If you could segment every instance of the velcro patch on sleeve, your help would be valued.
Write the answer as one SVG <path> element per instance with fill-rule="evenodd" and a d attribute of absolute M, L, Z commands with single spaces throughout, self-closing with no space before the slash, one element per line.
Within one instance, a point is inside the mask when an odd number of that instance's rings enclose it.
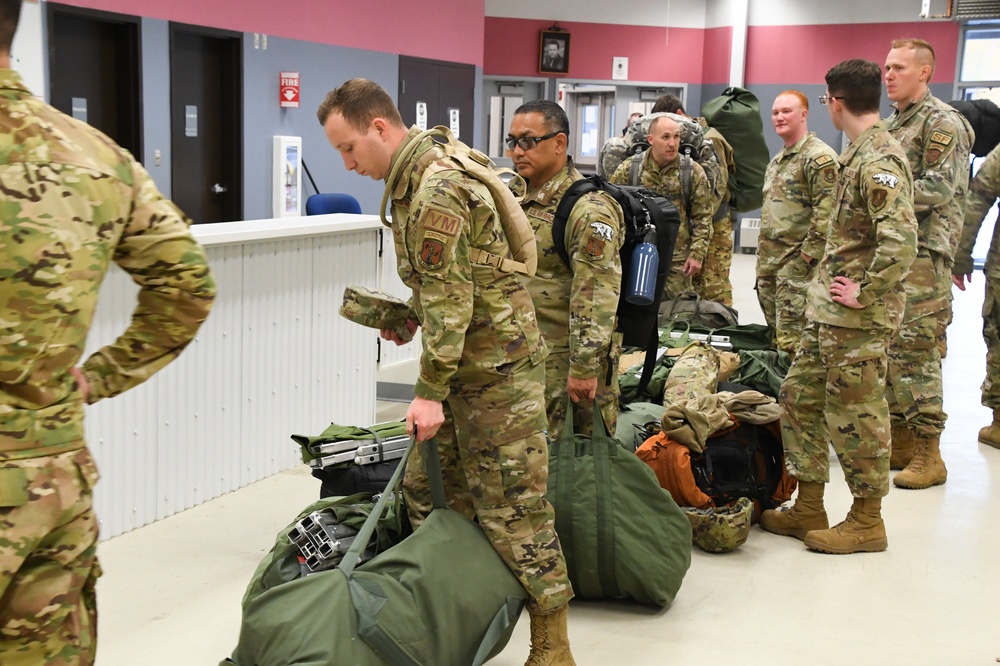
<path fill-rule="evenodd" d="M 812 165 L 816 168 L 821 168 L 826 165 L 834 161 L 832 155 L 824 154 L 817 157 L 812 160 Z"/>
<path fill-rule="evenodd" d="M 941 144 L 941 146 L 949 146 L 955 138 L 951 134 L 938 130 L 934 130 L 929 139 L 929 143 L 934 143 Z"/>
<path fill-rule="evenodd" d="M 462 224 L 462 220 L 460 216 L 454 212 L 438 206 L 430 205 L 426 205 L 416 225 L 426 231 L 432 231 L 454 237 L 458 235 L 461 229 Z"/>

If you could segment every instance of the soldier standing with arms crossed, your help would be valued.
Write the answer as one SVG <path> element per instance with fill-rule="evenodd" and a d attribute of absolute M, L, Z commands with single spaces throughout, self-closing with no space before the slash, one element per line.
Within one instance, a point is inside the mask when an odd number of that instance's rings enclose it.
<path fill-rule="evenodd" d="M 987 346 L 986 377 L 981 388 L 983 405 L 993 410 L 993 422 L 979 431 L 979 442 L 1000 449 L 1000 291 L 1000 224 L 996 224 L 984 268 L 985 282 L 985 297 L 982 311 L 983 323 L 983 336 Z M 962 291 L 966 291 L 966 283 L 971 283 L 973 268 L 972 252 L 985 217 L 1000 195 L 1000 144 L 986 156 L 970 186 L 969 194 L 967 198 L 964 223 L 960 245 L 956 255 L 952 278 L 955 285 Z"/>
<path fill-rule="evenodd" d="M 100 476 L 84 439 L 84 406 L 119 394 L 143 382 L 177 357 L 191 340 L 210 311 L 216 289 L 202 247 L 190 236 L 188 218 L 160 194 L 142 165 L 103 134 L 34 98 L 11 67 L 10 49 L 20 16 L 22 0 L 0 0 L 0 303 L 0 505 L 0 664 L 90 665 L 95 660 L 97 627 L 95 585 L 101 571 L 97 558 L 98 522 L 93 510 L 93 489 Z M 112 344 L 103 347 L 78 368 L 97 303 L 99 289 L 112 261 L 131 275 L 139 287 L 138 302 L 128 329 Z"/>
<path fill-rule="evenodd" d="M 417 320 L 408 323 L 412 331 L 421 326 L 423 347 L 415 394 L 406 415 L 407 426 L 421 441 L 436 438 L 449 507 L 477 520 L 493 545 L 530 594 L 531 650 L 526 666 L 574 665 L 567 636 L 567 610 L 573 593 L 555 529 L 553 508 L 546 499 L 548 456 L 544 405 L 545 351 L 529 294 L 516 275 L 473 260 L 469 256 L 507 257 L 509 245 L 488 187 L 449 162 L 425 178 L 424 171 L 445 159 L 445 152 L 415 126 L 408 131 L 387 91 L 366 79 L 352 79 L 329 93 L 317 112 L 331 146 L 342 155 L 346 169 L 386 182 L 386 197 L 392 200 L 392 226 L 400 278 L 412 291 L 411 307 Z M 416 528 L 431 510 L 424 464 L 418 447 L 407 466 L 403 487 L 409 514 Z M 400 343 L 399 334 L 383 329 L 382 337 Z"/>
<path fill-rule="evenodd" d="M 879 115 L 881 78 L 878 64 L 857 59 L 841 62 L 826 73 L 827 94 L 821 97 L 836 129 L 844 131 L 852 142 L 838 160 L 841 165 L 825 248 L 809 290 L 806 327 L 794 360 L 778 396 L 783 409 L 781 424 L 787 467 L 799 483 L 797 499 L 791 509 L 763 511 L 760 524 L 769 532 L 801 538 L 810 549 L 839 554 L 880 551 L 888 548 L 885 527 L 881 514 L 881 499 L 889 492 L 889 415 L 885 392 L 887 348 L 902 319 L 904 303 L 903 280 L 916 252 L 916 222 L 911 203 L 912 179 L 904 151 L 881 126 Z M 831 529 L 823 503 L 824 488 L 829 479 L 829 447 L 832 442 L 854 500 L 846 519 Z"/>
<path fill-rule="evenodd" d="M 522 105 L 514 113 L 507 141 L 517 171 L 529 185 L 521 204 L 535 233 L 538 263 L 535 276 L 524 278 L 535 308 L 542 335 L 550 352 L 546 360 L 546 405 L 550 436 L 559 437 L 565 419 L 567 397 L 580 406 L 575 410 L 578 433 L 591 433 L 593 403 L 596 399 L 610 435 L 614 436 L 619 400 L 617 364 L 621 351 L 621 334 L 614 332 L 622 279 L 619 251 L 623 241 L 623 217 L 619 205 L 604 191 L 587 192 L 576 202 L 566 223 L 566 248 L 573 268 L 568 267 L 554 248 L 552 232 L 555 213 L 570 184 L 582 179 L 567 153 L 569 122 L 564 110 L 553 101 L 537 100 Z"/>
<path fill-rule="evenodd" d="M 808 290 L 817 261 L 823 254 L 839 164 L 836 152 L 807 129 L 808 101 L 800 91 L 788 90 L 777 95 L 772 108 L 772 125 L 785 145 L 770 162 L 766 171 L 756 272 L 757 297 L 766 322 L 772 329 L 775 348 L 794 355 L 806 323 L 805 314 Z"/>
<path fill-rule="evenodd" d="M 893 480 L 895 486 L 918 490 L 945 483 L 948 472 L 940 453 L 940 439 L 947 417 L 943 410 L 941 350 L 938 343 L 951 317 L 952 263 L 961 232 L 968 181 L 972 131 L 964 116 L 951 106 L 936 99 L 927 88 L 935 66 L 933 47 L 922 39 L 895 40 L 884 64 L 887 95 L 897 108 L 885 126 L 906 152 L 914 179 L 913 202 L 918 221 L 918 254 L 905 281 L 906 307 L 900 332 L 889 348 L 888 396 L 892 421 L 892 469 L 903 469 Z"/>

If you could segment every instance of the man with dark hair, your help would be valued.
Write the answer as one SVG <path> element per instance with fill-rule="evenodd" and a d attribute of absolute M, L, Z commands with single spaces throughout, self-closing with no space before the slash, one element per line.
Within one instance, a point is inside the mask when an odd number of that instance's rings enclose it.
<path fill-rule="evenodd" d="M 568 188 L 582 177 L 567 154 L 569 123 L 563 108 L 551 101 L 537 100 L 522 105 L 515 111 L 506 141 L 518 173 L 528 185 L 521 204 L 535 233 L 538 261 L 536 275 L 524 279 L 535 306 L 540 329 L 550 351 L 546 361 L 546 406 L 550 436 L 559 437 L 565 419 L 567 398 L 580 405 L 575 409 L 577 432 L 590 433 L 595 398 L 610 434 L 614 434 L 618 411 L 618 382 L 617 363 L 621 350 L 621 335 L 614 330 L 622 278 L 619 251 L 623 241 L 623 217 L 619 205 L 605 191 L 586 192 L 574 205 L 565 225 L 565 246 L 571 265 L 567 267 L 553 244 L 553 218 Z"/>
<path fill-rule="evenodd" d="M 841 165 L 825 248 L 809 291 L 806 327 L 792 366 L 782 385 L 779 398 L 783 408 L 782 431 L 786 463 L 799 484 L 796 501 L 790 509 L 764 511 L 760 520 L 765 531 L 801 538 L 810 549 L 837 554 L 886 550 L 887 541 L 880 500 L 888 492 L 889 417 L 885 391 L 887 348 L 902 319 L 905 297 L 902 282 L 916 253 L 916 222 L 911 201 L 912 179 L 905 153 L 879 122 L 880 68 L 873 62 L 858 59 L 841 62 L 826 73 L 827 93 L 819 99 L 826 105 L 834 128 L 845 132 L 851 143 L 839 158 Z M 831 529 L 823 503 L 824 488 L 829 479 L 829 447 L 832 442 L 854 500 L 846 519 Z"/>
<path fill-rule="evenodd" d="M 354 78 L 328 94 L 317 114 L 332 147 L 339 152 L 347 169 L 385 182 L 400 279 L 412 289 L 410 330 L 421 327 L 423 346 L 414 398 L 406 414 L 407 429 L 421 440 L 436 439 L 449 507 L 477 522 L 530 595 L 531 649 L 528 665 L 573 665 L 567 634 L 567 605 L 573 594 L 565 561 L 555 530 L 553 506 L 547 501 L 548 449 L 546 435 L 544 346 L 529 293 L 515 273 L 501 270 L 488 260 L 508 257 L 511 247 L 490 188 L 449 159 L 432 137 L 415 126 L 407 130 L 388 92 L 369 80 Z M 418 447 L 407 466 L 404 487 L 408 513 L 417 529 L 431 509 L 422 453 Z M 381 337 L 401 344 L 400 335 L 386 328 Z"/>
<path fill-rule="evenodd" d="M 694 290 L 705 299 L 716 301 L 731 306 L 733 301 L 730 277 L 733 249 L 732 229 L 735 217 L 729 206 L 730 199 L 729 178 L 735 173 L 736 165 L 732 147 L 719 131 L 709 126 L 704 117 L 690 117 L 685 111 L 679 98 L 669 94 L 660 97 L 654 105 L 652 113 L 661 112 L 675 113 L 688 118 L 697 123 L 703 130 L 705 139 L 711 142 L 719 167 L 714 179 L 713 200 L 712 238 L 702 269 L 692 279 Z"/>
<path fill-rule="evenodd" d="M 99 475 L 84 438 L 84 406 L 122 393 L 147 379 L 182 353 L 210 311 L 216 289 L 202 248 L 191 236 L 187 217 L 159 193 L 145 169 L 105 135 L 45 104 L 30 93 L 11 66 L 11 46 L 22 4 L 21 0 L 0 0 L 0 256 L 0 423 L 0 664 L 89 665 L 95 660 L 98 522 L 93 511 L 93 489 Z M 126 271 L 140 289 L 129 328 L 114 342 L 95 352 L 78 368 L 96 308 L 99 289 L 112 261 Z"/>
<path fill-rule="evenodd" d="M 940 438 L 948 415 L 943 411 L 942 357 L 947 325 L 951 318 L 952 267 L 961 232 L 969 174 L 969 156 L 972 139 L 971 127 L 959 111 L 932 96 L 928 87 L 935 65 L 933 47 L 922 39 L 895 40 L 885 62 L 885 88 L 896 109 L 885 126 L 906 152 L 914 180 L 913 201 L 918 220 L 918 253 L 905 282 L 906 306 L 900 333 L 889 348 L 888 395 L 892 424 L 892 469 L 902 469 L 892 481 L 901 488 L 922 489 L 945 483 L 948 473 L 940 451 Z"/>

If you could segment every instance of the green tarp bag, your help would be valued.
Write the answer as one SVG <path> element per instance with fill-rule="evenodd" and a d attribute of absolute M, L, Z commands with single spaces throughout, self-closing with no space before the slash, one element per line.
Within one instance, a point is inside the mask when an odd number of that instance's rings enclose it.
<path fill-rule="evenodd" d="M 240 636 L 235 651 L 222 665 L 253 666 L 328 666 L 332 664 L 414 666 L 477 666 L 504 649 L 528 595 L 494 549 L 481 529 L 462 515 L 446 508 L 436 448 L 425 456 L 435 509 L 412 535 L 363 564 L 356 566 L 386 509 L 389 499 L 396 496 L 405 462 L 414 445 L 412 441 L 391 480 L 338 567 L 302 577 L 293 553 L 282 550 L 280 541 L 257 570 L 259 575 L 251 583 L 244 602 Z"/>
<path fill-rule="evenodd" d="M 556 531 L 566 558 L 570 577 L 576 596 L 582 599 L 629 598 L 641 603 L 663 607 L 675 598 L 691 560 L 692 539 L 690 522 L 665 489 L 661 488 L 652 469 L 608 435 L 600 410 L 594 410 L 593 436 L 575 435 L 573 429 L 573 404 L 569 402 L 563 435 L 550 448 L 548 498 L 555 508 Z"/>
<path fill-rule="evenodd" d="M 739 87 L 729 87 L 718 97 L 706 101 L 701 108 L 701 114 L 709 125 L 720 132 L 733 149 L 736 171 L 730 178 L 731 206 L 736 212 L 747 212 L 761 208 L 763 201 L 763 189 L 766 167 L 770 160 L 770 154 L 765 140 L 759 100 L 751 91 Z"/>

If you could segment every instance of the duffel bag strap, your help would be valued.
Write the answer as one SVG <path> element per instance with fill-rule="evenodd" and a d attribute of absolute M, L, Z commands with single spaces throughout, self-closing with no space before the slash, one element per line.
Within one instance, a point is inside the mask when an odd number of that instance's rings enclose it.
<path fill-rule="evenodd" d="M 598 567 L 601 586 L 606 596 L 620 596 L 615 570 L 615 548 L 614 507 L 612 495 L 611 458 L 617 454 L 618 444 L 608 436 L 605 422 L 597 400 L 593 404 L 593 424 L 592 428 L 593 454 L 597 507 L 596 505 L 597 531 Z"/>

